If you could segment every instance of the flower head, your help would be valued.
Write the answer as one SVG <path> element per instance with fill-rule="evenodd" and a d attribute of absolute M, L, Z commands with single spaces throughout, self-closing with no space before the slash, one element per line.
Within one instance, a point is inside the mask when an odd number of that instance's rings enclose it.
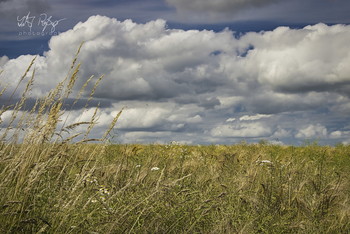
<path fill-rule="evenodd" d="M 273 163 L 269 160 L 259 160 L 255 162 L 260 165 L 267 164 L 272 165 Z"/>
<path fill-rule="evenodd" d="M 153 167 L 152 166 L 151 171 L 157 171 L 161 169 L 158 167 Z"/>

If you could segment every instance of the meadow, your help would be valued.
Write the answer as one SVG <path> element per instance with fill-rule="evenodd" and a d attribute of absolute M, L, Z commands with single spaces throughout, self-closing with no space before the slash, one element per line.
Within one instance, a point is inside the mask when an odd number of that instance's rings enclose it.
<path fill-rule="evenodd" d="M 350 233 L 350 177 L 350 146 L 340 145 L 333 147 L 314 144 L 302 146 L 279 146 L 266 143 L 252 144 L 193 146 L 174 144 L 127 145 L 110 143 L 111 133 L 123 111 L 121 109 L 100 139 L 89 138 L 89 134 L 96 125 L 97 117 L 93 116 L 90 122 L 63 123 L 62 116 L 66 110 L 65 100 L 72 95 L 80 64 L 76 64 L 77 53 L 68 76 L 44 98 L 38 100 L 30 110 L 24 111 L 36 72 L 30 75 L 21 96 L 15 104 L 1 107 L 0 116 L 9 113 L 9 118 L 1 124 L 0 165 L 0 233 L 7 233 Z M 34 59 L 19 82 L 24 82 L 35 61 Z M 92 79 L 88 79 L 75 98 L 79 98 Z M 93 86 L 90 95 L 91 99 L 102 76 Z M 76 132 L 77 127 L 85 126 L 84 132 Z M 1 93 L 5 93 L 7 87 L 3 87 Z M 8 100 L 15 94 L 17 87 L 12 93 Z"/>

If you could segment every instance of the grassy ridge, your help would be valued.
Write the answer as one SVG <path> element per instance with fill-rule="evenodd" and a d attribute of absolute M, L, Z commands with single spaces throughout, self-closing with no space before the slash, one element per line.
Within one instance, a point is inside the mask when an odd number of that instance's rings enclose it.
<path fill-rule="evenodd" d="M 108 138 L 121 113 L 120 111 L 100 139 L 90 139 L 90 133 L 97 123 L 98 106 L 90 121 L 71 123 L 66 123 L 64 117 L 67 97 L 78 100 L 93 78 L 89 78 L 78 93 L 72 92 L 80 66 L 76 64 L 76 56 L 67 77 L 45 97 L 38 100 L 30 111 L 26 105 L 35 75 L 33 71 L 17 103 L 1 107 L 0 116 L 8 115 L 1 124 L 0 165 L 0 233 L 7 233 L 350 233 L 349 181 L 350 159 L 350 146 L 331 147 L 312 145 L 303 147 L 277 146 L 267 144 L 222 146 L 146 145 L 112 145 L 108 143 Z M 14 91 L 6 99 L 11 100 L 31 69 L 34 59 Z M 93 85 L 89 98 L 90 101 L 102 77 Z M 5 94 L 6 88 L 2 88 L 0 95 Z M 82 132 L 75 131 L 85 125 Z M 98 140 L 98 144 L 86 143 Z"/>

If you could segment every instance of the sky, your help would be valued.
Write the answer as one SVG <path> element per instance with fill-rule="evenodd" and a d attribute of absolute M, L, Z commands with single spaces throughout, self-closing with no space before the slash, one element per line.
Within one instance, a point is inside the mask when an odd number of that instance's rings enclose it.
<path fill-rule="evenodd" d="M 264 140 L 274 144 L 298 145 L 316 141 L 320 144 L 334 145 L 339 143 L 350 144 L 350 52 L 349 48 L 350 32 L 350 0 L 192 0 L 80 0 L 76 1 L 40 0 L 0 0 L 0 54 L 1 86 L 9 85 L 9 89 L 14 88 L 33 58 L 38 55 L 35 62 L 36 78 L 29 102 L 45 95 L 65 77 L 79 45 L 84 41 L 78 60 L 81 66 L 74 92 L 78 93 L 82 85 L 93 75 L 91 85 L 102 75 L 104 76 L 88 109 L 83 109 L 90 93 L 83 93 L 80 101 L 71 109 L 67 109 L 65 115 L 71 123 L 90 119 L 99 103 L 99 118 L 97 128 L 90 134 L 96 138 L 107 128 L 115 115 L 124 107 L 123 112 L 113 133 L 115 143 L 168 143 L 174 141 L 186 144 L 233 144 L 241 142 L 255 143 Z M 1 116 L 4 125 L 10 118 L 10 109 Z M 2 106 L 10 94 L 5 92 L 0 102 Z M 21 92 L 17 92 L 15 99 L 20 97 Z"/>

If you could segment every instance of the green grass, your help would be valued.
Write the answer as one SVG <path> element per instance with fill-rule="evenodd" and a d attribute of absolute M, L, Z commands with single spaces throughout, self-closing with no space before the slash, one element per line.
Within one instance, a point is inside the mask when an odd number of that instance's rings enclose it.
<path fill-rule="evenodd" d="M 350 147 L 324 147 L 320 146 L 288 147 L 265 145 L 203 146 L 153 145 L 80 145 L 70 144 L 64 146 L 45 145 L 36 149 L 36 157 L 29 164 L 22 160 L 16 169 L 8 167 L 14 163 L 10 160 L 1 160 L 1 232 L 6 233 L 26 232 L 71 233 L 145 233 L 300 233 L 346 233 L 350 231 L 349 216 L 350 212 L 349 199 L 349 192 Z M 21 146 L 10 146 L 2 145 L 2 152 L 11 149 L 13 153 L 21 153 Z M 261 160 L 269 160 L 273 163 L 260 163 Z M 42 155 L 42 151 L 55 153 Z"/>
<path fill-rule="evenodd" d="M 12 110 L 10 119 L 1 124 L 0 165 L 0 233 L 7 233 L 350 233 L 350 206 L 349 202 L 350 188 L 350 146 L 341 145 L 334 147 L 312 145 L 299 147 L 262 144 L 243 144 L 227 146 L 143 145 L 114 145 L 109 143 L 108 138 L 121 112 L 115 118 L 97 144 L 87 143 L 97 140 L 89 138 L 89 134 L 96 124 L 96 115 L 88 122 L 64 124 L 63 109 L 65 99 L 74 95 L 79 99 L 87 82 L 77 95 L 72 91 L 79 68 L 74 59 L 68 76 L 29 112 L 22 111 L 33 83 L 33 73 L 18 103 L 11 107 L 3 106 L 0 115 Z M 86 126 L 85 131 L 78 133 L 74 131 L 80 125 Z M 100 78 L 91 91 L 91 99 Z M 30 66 L 21 80 L 27 76 Z"/>

